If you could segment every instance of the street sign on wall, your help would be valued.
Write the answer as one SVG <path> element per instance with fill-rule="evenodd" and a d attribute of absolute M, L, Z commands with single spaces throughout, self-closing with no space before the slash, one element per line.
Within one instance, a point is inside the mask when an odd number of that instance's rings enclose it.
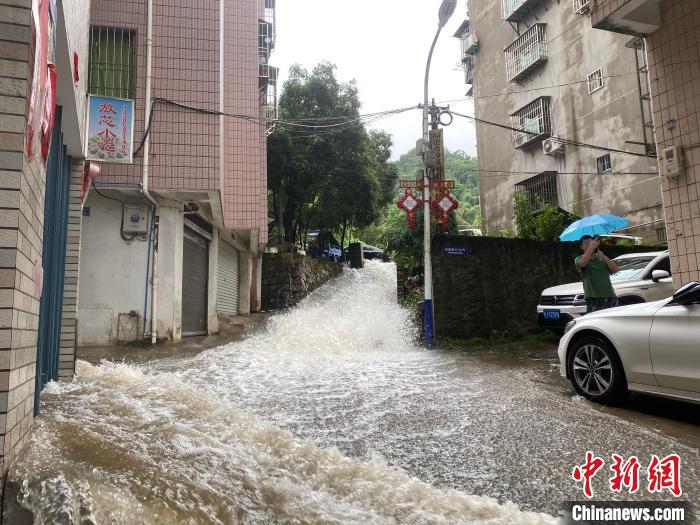
<path fill-rule="evenodd" d="M 134 100 L 121 99 L 89 95 L 88 100 L 88 113 L 86 147 L 86 160 L 93 160 L 102 162 L 121 163 L 129 164 L 133 161 Z"/>

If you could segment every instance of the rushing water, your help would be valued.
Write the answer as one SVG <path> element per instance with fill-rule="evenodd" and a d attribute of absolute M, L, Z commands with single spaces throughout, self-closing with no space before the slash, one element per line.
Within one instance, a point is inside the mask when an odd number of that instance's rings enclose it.
<path fill-rule="evenodd" d="M 395 303 L 395 266 L 376 263 L 358 272 L 349 270 L 292 309 L 270 318 L 267 327 L 244 340 L 188 357 L 172 357 L 140 365 L 105 363 L 95 366 L 79 361 L 77 379 L 71 384 L 50 383 L 42 397 L 42 416 L 37 420 L 31 449 L 11 477 L 20 483 L 17 495 L 22 507 L 31 511 L 37 524 L 144 523 L 369 524 L 552 523 L 562 501 L 581 497 L 570 477 L 571 469 L 590 448 L 602 455 L 683 454 L 686 494 L 700 494 L 700 457 L 692 428 L 684 445 L 649 427 L 659 422 L 644 426 L 572 397 L 569 388 L 544 364 L 518 364 L 444 351 L 427 351 L 413 344 L 415 335 L 407 313 Z"/>
<path fill-rule="evenodd" d="M 37 420 L 30 452 L 12 476 L 22 480 L 18 498 L 23 508 L 31 510 L 36 523 L 372 523 L 544 523 L 553 519 L 546 515 L 520 511 L 514 504 L 500 504 L 494 499 L 434 487 L 372 455 L 375 443 L 414 439 L 429 454 L 440 447 L 439 434 L 432 433 L 428 444 L 421 435 L 395 435 L 395 418 L 414 418 L 426 426 L 449 434 L 458 423 L 449 421 L 449 407 L 431 406 L 430 399 L 450 382 L 462 381 L 452 369 L 413 344 L 413 333 L 406 312 L 396 305 L 394 265 L 373 264 L 361 271 L 349 271 L 290 311 L 274 316 L 266 329 L 242 342 L 207 351 L 193 358 L 160 360 L 144 366 L 108 363 L 94 366 L 79 360 L 75 382 L 49 385 L 43 395 L 43 416 Z M 477 383 L 469 388 L 454 388 L 454 403 L 467 403 L 479 392 Z"/>

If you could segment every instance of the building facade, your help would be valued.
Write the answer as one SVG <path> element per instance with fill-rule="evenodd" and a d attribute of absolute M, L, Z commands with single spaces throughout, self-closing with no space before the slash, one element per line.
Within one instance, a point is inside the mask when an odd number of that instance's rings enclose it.
<path fill-rule="evenodd" d="M 626 233 L 654 242 L 665 241 L 664 212 L 659 187 L 643 41 L 594 29 L 590 25 L 587 11 L 580 0 L 469 0 L 469 16 L 456 35 L 462 42 L 462 62 L 475 109 L 477 145 L 483 230 L 492 234 L 515 229 L 513 222 L 513 194 L 522 191 L 535 213 L 546 204 L 579 215 L 610 213 L 628 217 L 631 227 Z"/>
<path fill-rule="evenodd" d="M 260 309 L 261 256 L 267 241 L 266 137 L 269 117 L 274 117 L 276 70 L 267 61 L 274 46 L 274 0 L 247 0 L 233 3 L 210 0 L 194 3 L 182 0 L 131 0 L 119 3 L 93 1 L 90 19 L 90 62 L 88 90 L 89 94 L 135 100 L 134 144 L 137 151 L 131 164 L 103 164 L 83 209 L 78 341 L 79 345 L 100 345 L 139 339 L 148 335 L 178 341 L 182 336 L 217 332 L 219 316 L 244 315 Z"/>
<path fill-rule="evenodd" d="M 654 124 L 662 176 L 660 180 L 667 220 L 666 224 L 674 283 L 678 285 L 700 280 L 700 4 L 695 0 L 589 0 L 593 27 L 633 37 L 644 37 L 647 49 Z M 680 169 L 672 169 L 674 159 Z"/>
<path fill-rule="evenodd" d="M 89 0 L 77 0 L 65 3 L 52 0 L 15 0 L 0 3 L 0 215 L 0 403 L 0 469 L 3 473 L 28 443 L 33 418 L 39 407 L 39 392 L 48 381 L 73 377 L 77 303 L 77 263 L 83 159 L 86 79 L 87 73 Z"/>

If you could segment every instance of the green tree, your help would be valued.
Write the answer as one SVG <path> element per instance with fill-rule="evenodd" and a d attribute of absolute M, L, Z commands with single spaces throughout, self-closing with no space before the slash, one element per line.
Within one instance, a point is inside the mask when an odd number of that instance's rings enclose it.
<path fill-rule="evenodd" d="M 288 243 L 305 239 L 309 227 L 328 229 L 339 233 L 343 244 L 350 229 L 369 226 L 379 218 L 381 211 L 392 198 L 398 176 L 396 168 L 390 163 L 392 142 L 390 135 L 383 132 L 368 132 L 358 117 L 360 104 L 355 82 L 339 83 L 335 76 L 335 65 L 325 62 L 316 66 L 310 73 L 299 66 L 293 66 L 280 98 L 280 123 L 268 139 L 268 181 L 270 193 L 270 209 L 277 220 L 277 229 Z M 311 130 L 296 125 L 298 123 L 312 124 L 319 127 Z"/>

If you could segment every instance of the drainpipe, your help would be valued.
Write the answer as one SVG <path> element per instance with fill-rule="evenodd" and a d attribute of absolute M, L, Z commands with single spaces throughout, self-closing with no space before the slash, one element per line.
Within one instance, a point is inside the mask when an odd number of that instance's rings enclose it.
<path fill-rule="evenodd" d="M 158 244 L 158 203 L 148 190 L 149 172 L 150 138 L 150 132 L 144 139 L 141 192 L 152 205 L 154 237 L 153 242 L 153 261 L 151 273 L 151 344 L 155 344 L 157 340 L 156 314 L 157 310 L 157 268 Z M 145 92 L 145 130 L 148 131 L 149 121 L 151 114 L 152 98 L 151 94 L 152 68 L 152 45 L 153 23 L 153 0 L 148 0 L 147 9 L 146 67 Z"/>

